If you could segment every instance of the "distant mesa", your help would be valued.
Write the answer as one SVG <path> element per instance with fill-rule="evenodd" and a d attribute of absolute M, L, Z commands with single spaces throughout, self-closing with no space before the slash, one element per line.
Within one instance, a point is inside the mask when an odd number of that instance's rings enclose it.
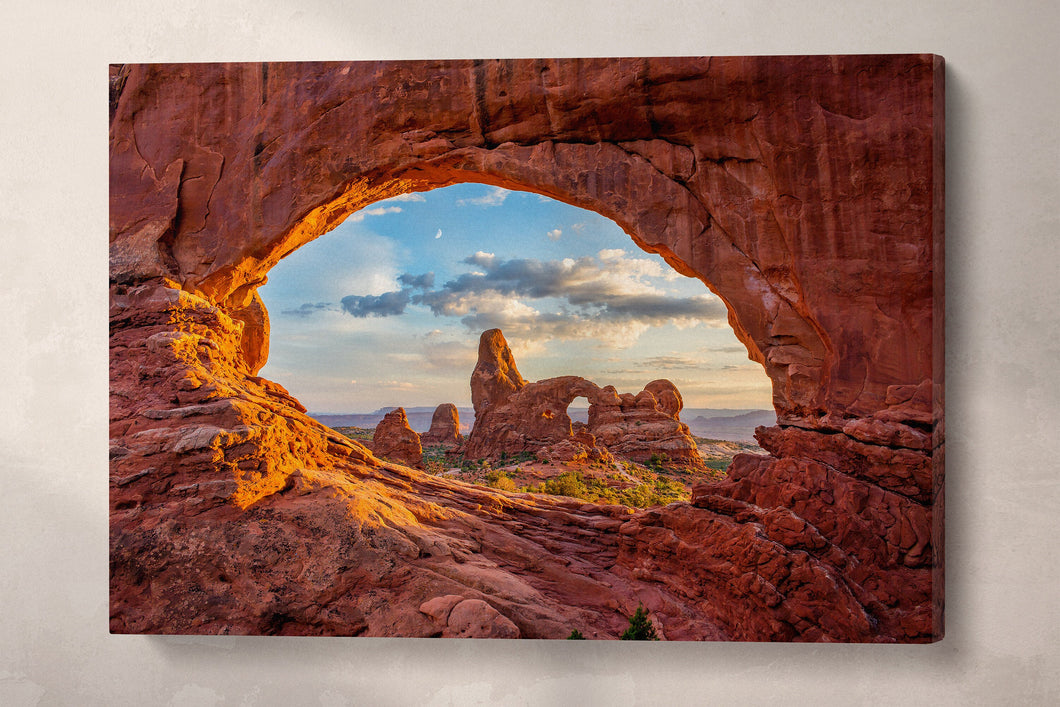
<path fill-rule="evenodd" d="M 776 424 L 776 415 L 774 411 L 768 410 L 752 410 L 733 415 L 731 411 L 717 411 L 712 414 L 700 414 L 689 420 L 688 424 L 693 434 L 706 438 L 751 443 L 755 442 L 754 432 L 758 426 L 771 426 Z"/>
<path fill-rule="evenodd" d="M 424 469 L 422 447 L 420 437 L 409 425 L 405 410 L 399 407 L 385 415 L 382 421 L 376 426 L 371 445 L 371 449 L 374 455 L 419 469 Z"/>
<path fill-rule="evenodd" d="M 475 423 L 464 450 L 465 458 L 498 458 L 503 454 L 530 452 L 558 461 L 583 459 L 608 461 L 615 457 L 642 463 L 663 454 L 675 465 L 701 469 L 702 461 L 688 427 L 678 417 L 684 403 L 676 386 L 668 380 L 654 380 L 638 394 L 619 394 L 613 386 L 601 387 L 579 376 L 564 376 L 533 382 L 526 382 L 519 373 L 510 348 L 500 329 L 490 329 L 481 334 L 478 361 L 471 378 L 472 399 L 475 411 Z M 567 410 L 572 400 L 584 396 L 590 403 L 587 424 L 573 424 Z"/>
<path fill-rule="evenodd" d="M 686 406 L 681 411 L 682 420 L 686 422 L 694 436 L 754 444 L 755 438 L 755 429 L 760 426 L 770 426 L 776 424 L 776 412 L 771 410 L 704 408 L 690 408 Z M 388 412 L 397 408 L 392 406 L 381 408 L 371 413 L 309 413 L 311 417 L 329 427 L 357 427 L 374 429 Z M 421 435 L 421 442 L 428 444 L 425 438 L 431 426 L 436 407 L 404 407 L 410 427 Z M 473 407 L 458 407 L 457 412 L 462 437 L 469 434 L 475 419 Z M 567 412 L 573 424 L 579 422 L 588 424 L 588 407 L 572 407 Z"/>
<path fill-rule="evenodd" d="M 434 445 L 450 447 L 458 447 L 463 441 L 463 436 L 460 432 L 460 424 L 459 411 L 453 403 L 446 403 L 438 406 L 434 411 L 430 428 L 425 434 L 421 435 L 421 444 L 426 445 Z"/>
<path fill-rule="evenodd" d="M 310 412 L 312 417 L 323 424 L 333 428 L 342 427 L 354 427 L 373 428 L 381 422 L 385 414 L 394 411 L 397 406 L 386 406 L 369 413 L 338 413 Z M 404 406 L 410 427 L 422 436 L 428 432 L 431 426 L 437 407 L 418 407 Z M 457 411 L 460 424 L 460 431 L 463 436 L 469 433 L 473 423 L 474 415 L 472 407 L 458 407 Z"/>

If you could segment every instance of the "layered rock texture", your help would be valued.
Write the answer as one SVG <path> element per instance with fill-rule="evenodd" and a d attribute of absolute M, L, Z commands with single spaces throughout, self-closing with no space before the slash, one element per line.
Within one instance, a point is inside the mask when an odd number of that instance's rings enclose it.
<path fill-rule="evenodd" d="M 423 454 L 420 436 L 410 427 L 405 410 L 400 407 L 385 415 L 375 428 L 371 445 L 371 450 L 376 456 L 417 468 L 423 469 Z"/>
<path fill-rule="evenodd" d="M 651 381 L 639 394 L 618 394 L 612 386 L 607 386 L 590 400 L 587 430 L 604 446 L 616 456 L 638 462 L 646 462 L 655 457 L 666 458 L 670 465 L 701 468 L 702 461 L 688 427 L 680 421 L 679 414 L 683 406 L 681 395 L 675 385 L 667 379 Z"/>
<path fill-rule="evenodd" d="M 471 378 L 472 401 L 475 407 L 475 423 L 464 451 L 465 458 L 496 458 L 528 451 L 554 461 L 594 460 L 613 461 L 613 456 L 639 462 L 665 457 L 675 466 L 702 468 L 702 461 L 687 426 L 680 422 L 679 413 L 683 405 L 680 394 L 671 381 L 657 380 L 650 383 L 638 394 L 618 394 L 613 386 L 601 388 L 592 382 L 578 376 L 564 376 L 527 383 L 519 373 L 510 347 L 499 329 L 484 331 L 480 338 L 479 358 Z M 589 400 L 588 425 L 574 426 L 567 412 L 569 405 L 578 396 Z"/>
<path fill-rule="evenodd" d="M 458 447 L 463 441 L 463 436 L 460 432 L 459 414 L 456 406 L 450 403 L 445 403 L 437 407 L 434 412 L 429 430 L 420 437 L 422 445 L 438 445 L 448 447 Z"/>
<path fill-rule="evenodd" d="M 111 630 L 116 632 L 389 635 L 515 635 L 563 638 L 575 627 L 588 637 L 616 637 L 642 602 L 667 639 L 929 641 L 942 635 L 943 365 L 942 61 L 929 55 L 882 56 L 154 65 L 112 66 L 110 143 L 111 419 Z M 692 502 L 641 511 L 474 488 L 387 462 L 313 421 L 283 388 L 255 375 L 267 359 L 268 317 L 256 290 L 278 259 L 327 231 L 355 210 L 384 198 L 470 180 L 530 191 L 598 212 L 619 224 L 637 245 L 701 281 L 724 301 L 733 330 L 772 381 L 778 425 L 758 432 L 767 457 L 738 456 L 724 481 L 696 488 Z M 501 357 L 482 400 L 514 395 L 527 384 Z M 454 596 L 462 598 L 446 610 L 430 602 Z M 662 413 L 674 404 L 650 391 Z"/>

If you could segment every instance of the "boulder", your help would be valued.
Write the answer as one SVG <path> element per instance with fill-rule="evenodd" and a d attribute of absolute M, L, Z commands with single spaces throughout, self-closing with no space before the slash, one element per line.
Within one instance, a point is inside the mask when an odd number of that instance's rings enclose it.
<path fill-rule="evenodd" d="M 420 605 L 419 611 L 444 624 L 448 621 L 449 615 L 453 608 L 465 600 L 463 595 L 449 595 L 439 596 L 427 601 Z"/>
<path fill-rule="evenodd" d="M 520 632 L 513 622 L 504 616 L 484 600 L 477 599 L 466 599 L 453 607 L 448 616 L 447 626 L 442 635 L 443 637 L 460 638 L 520 638 Z"/>

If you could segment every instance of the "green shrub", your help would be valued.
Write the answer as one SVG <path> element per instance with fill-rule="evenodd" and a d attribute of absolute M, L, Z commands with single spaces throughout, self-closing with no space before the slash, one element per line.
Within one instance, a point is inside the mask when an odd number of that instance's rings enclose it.
<path fill-rule="evenodd" d="M 661 505 L 665 505 L 682 500 L 687 500 L 688 494 L 683 484 L 677 481 L 669 479 L 658 479 L 655 483 L 655 487 L 652 496 L 652 501 L 656 504 Z"/>
<path fill-rule="evenodd" d="M 604 480 L 592 477 L 587 478 L 579 471 L 565 471 L 558 476 L 547 480 L 536 486 L 522 486 L 519 491 L 567 496 L 597 503 L 618 504 L 641 508 L 667 504 L 688 499 L 688 493 L 683 485 L 676 481 L 655 477 L 634 487 L 625 489 L 616 489 L 609 486 Z"/>
<path fill-rule="evenodd" d="M 649 458 L 646 464 L 646 466 L 654 471 L 659 471 L 664 469 L 671 462 L 666 454 L 653 453 Z"/>
<path fill-rule="evenodd" d="M 517 487 L 513 479 L 512 479 L 506 475 L 502 474 L 491 484 L 492 487 L 504 491 L 516 491 Z"/>
<path fill-rule="evenodd" d="M 486 471 L 485 479 L 488 486 L 502 490 L 509 491 L 516 491 L 516 484 L 505 472 L 492 469 Z"/>
<path fill-rule="evenodd" d="M 578 629 L 574 629 L 571 633 L 566 640 L 586 640 L 582 633 Z"/>
<path fill-rule="evenodd" d="M 584 478 L 581 473 L 573 471 L 567 471 L 554 478 L 546 480 L 542 486 L 543 493 L 567 496 L 578 498 L 586 498 L 588 494 L 588 490 L 585 485 Z"/>
<path fill-rule="evenodd" d="M 624 633 L 620 636 L 620 640 L 644 640 L 655 641 L 659 640 L 654 627 L 648 618 L 648 614 L 641 603 L 633 616 L 629 620 L 629 626 Z"/>

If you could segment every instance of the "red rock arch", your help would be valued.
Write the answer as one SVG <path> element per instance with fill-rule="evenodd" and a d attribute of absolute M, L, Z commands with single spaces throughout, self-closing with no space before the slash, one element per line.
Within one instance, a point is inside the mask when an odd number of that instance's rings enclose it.
<path fill-rule="evenodd" d="M 930 458 L 941 446 L 936 423 L 941 402 L 941 64 L 930 56 L 476 61 L 115 66 L 111 76 L 111 277 L 119 321 L 111 346 L 131 348 L 131 325 L 148 311 L 167 312 L 163 330 L 179 325 L 164 301 L 193 302 L 203 318 L 199 339 L 224 338 L 226 390 L 237 400 L 255 385 L 281 395 L 254 376 L 267 356 L 267 316 L 256 291 L 272 264 L 362 207 L 398 194 L 470 180 L 536 192 L 603 214 L 618 223 L 641 248 L 659 253 L 677 270 L 699 278 L 725 301 L 736 334 L 772 379 L 780 426 L 762 434 L 777 459 L 820 466 L 821 485 L 866 484 L 901 497 L 867 522 L 855 517 L 861 491 L 853 492 L 825 538 L 843 548 L 854 535 L 877 538 L 850 550 L 871 567 L 918 567 L 916 598 L 901 597 L 901 614 L 930 605 L 932 506 L 941 502 Z M 793 500 L 770 494 L 807 483 L 775 464 L 767 469 L 737 468 L 727 497 L 767 508 L 793 508 Z M 269 472 L 246 499 L 260 498 L 287 477 Z M 700 496 L 701 505 L 722 513 L 718 488 Z M 932 610 L 909 636 L 932 636 Z M 144 407 L 123 403 L 117 416 L 122 422 Z M 292 400 L 273 412 L 291 420 L 298 406 Z M 897 636 L 896 619 L 887 611 L 886 636 Z M 143 294 L 149 284 L 176 295 Z M 806 516 L 825 524 L 831 511 Z"/>
<path fill-rule="evenodd" d="M 704 280 L 725 300 L 736 333 L 772 378 L 781 414 L 861 413 L 880 407 L 889 385 L 917 384 L 931 376 L 930 280 L 921 276 L 931 265 L 931 132 L 921 129 L 932 111 L 931 62 L 906 56 L 881 63 L 874 58 L 481 62 L 156 66 L 119 69 L 112 147 L 112 275 L 165 275 L 252 321 L 253 288 L 280 257 L 328 230 L 356 208 L 404 192 L 471 180 L 534 191 L 613 218 L 642 248 L 661 253 L 677 270 Z M 911 115 L 887 110 L 898 99 L 912 105 Z M 252 369 L 264 358 L 247 346 Z"/>

